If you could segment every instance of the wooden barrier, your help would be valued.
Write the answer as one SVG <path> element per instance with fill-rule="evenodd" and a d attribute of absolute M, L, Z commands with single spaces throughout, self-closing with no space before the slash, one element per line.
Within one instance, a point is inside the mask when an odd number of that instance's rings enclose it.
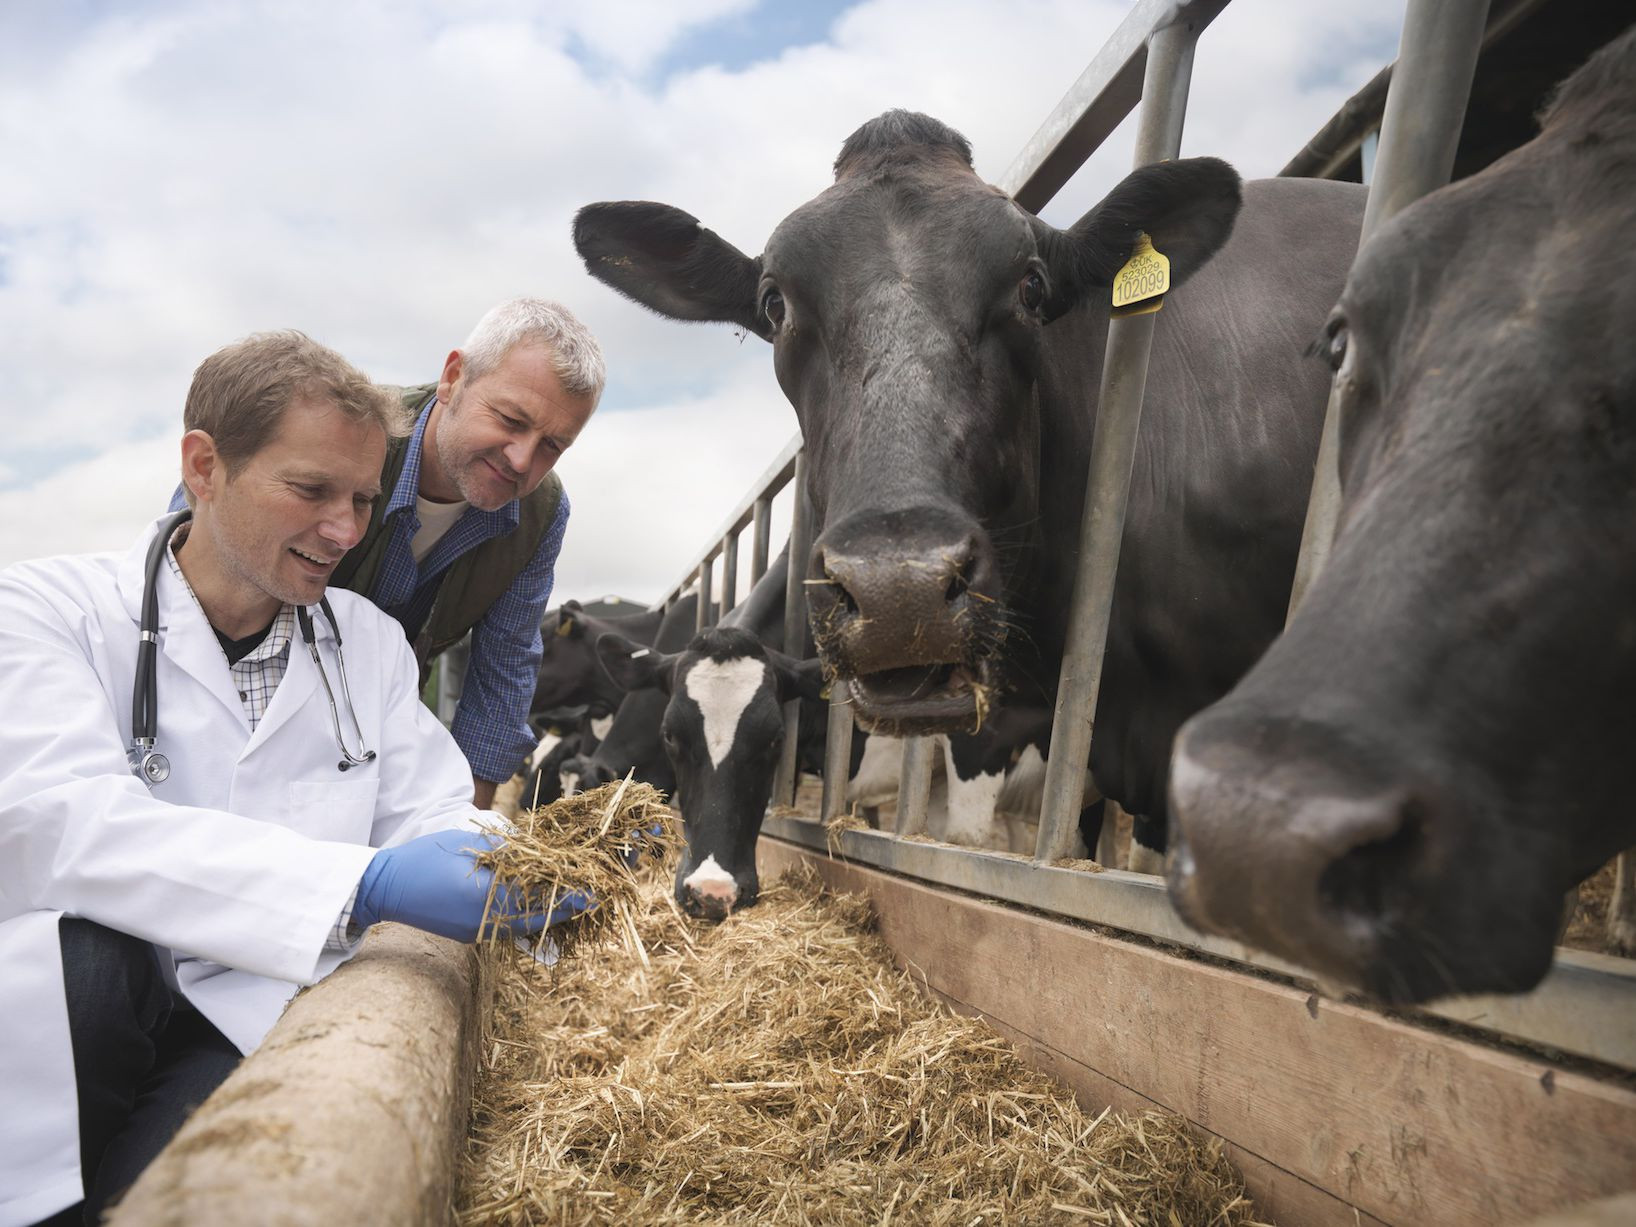
<path fill-rule="evenodd" d="M 317 1227 L 330 1224 L 444 1225 L 451 1220 L 454 1165 L 465 1135 L 480 1024 L 489 994 L 479 991 L 475 948 L 443 940 L 397 924 L 373 929 L 358 956 L 294 1000 L 264 1042 L 192 1117 L 107 1220 L 111 1227 L 173 1227 L 178 1224 L 232 1224 L 236 1227 Z"/>
<path fill-rule="evenodd" d="M 897 960 L 959 1011 L 984 1015 L 1041 1067 L 1071 1086 L 1087 1108 L 1168 1108 L 1222 1139 L 1263 1213 L 1279 1224 L 1427 1224 L 1493 1227 L 1636 1188 L 1636 1093 L 1627 1079 L 1598 1077 L 1352 1005 L 1324 1000 L 1280 981 L 1168 953 L 1162 949 L 809 852 L 764 836 L 757 853 L 764 878 L 804 860 L 836 888 L 869 895 Z"/>

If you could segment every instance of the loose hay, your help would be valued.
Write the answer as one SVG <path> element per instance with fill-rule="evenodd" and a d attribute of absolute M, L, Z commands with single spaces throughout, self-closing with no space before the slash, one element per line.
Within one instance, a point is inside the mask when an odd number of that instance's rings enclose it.
<path fill-rule="evenodd" d="M 563 954 L 612 936 L 624 943 L 636 942 L 635 906 L 640 887 L 633 859 L 666 857 L 679 841 L 674 815 L 656 788 L 628 779 L 605 785 L 520 814 L 514 821 L 494 832 L 503 837 L 496 848 L 476 855 L 477 864 L 494 871 L 496 888 L 501 881 L 520 887 L 527 902 L 522 915 L 549 915 L 570 892 L 587 892 L 595 901 L 595 908 L 550 931 L 552 939 Z M 491 887 L 483 924 L 518 918 L 497 910 L 495 889 Z"/>
<path fill-rule="evenodd" d="M 1086 1223 L 1178 1227 L 1250 1224 L 1253 1212 L 1237 1173 L 1215 1145 L 1200 1143 L 1176 1117 L 1086 1115 L 1060 1086 L 1032 1069 L 984 1022 L 951 1015 L 891 963 L 865 899 L 825 894 L 815 874 L 784 874 L 755 907 L 713 928 L 695 927 L 674 907 L 666 874 L 650 868 L 631 909 L 644 958 L 626 946 L 579 944 L 579 957 L 548 970 L 514 960 L 498 979 L 495 1023 L 476 1091 L 473 1135 L 463 1165 L 457 1215 L 463 1224 L 739 1223 L 872 1224 Z"/>

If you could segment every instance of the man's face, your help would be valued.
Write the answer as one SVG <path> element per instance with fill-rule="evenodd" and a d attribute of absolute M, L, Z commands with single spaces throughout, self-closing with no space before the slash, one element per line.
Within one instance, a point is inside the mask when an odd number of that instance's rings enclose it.
<path fill-rule="evenodd" d="M 285 411 L 277 433 L 233 478 L 219 477 L 209 517 L 216 555 L 226 576 L 281 603 L 308 605 L 318 602 L 338 561 L 361 538 L 369 522 L 372 502 L 379 494 L 386 444 L 385 431 L 377 424 L 351 420 L 325 401 L 298 400 Z"/>
<path fill-rule="evenodd" d="M 513 347 L 495 368 L 475 380 L 465 377 L 460 352 L 450 355 L 438 393 L 443 405 L 436 429 L 435 445 L 439 464 L 462 498 L 480 510 L 493 511 L 536 489 L 583 427 L 594 407 L 594 400 L 565 392 L 544 346 L 525 342 Z"/>

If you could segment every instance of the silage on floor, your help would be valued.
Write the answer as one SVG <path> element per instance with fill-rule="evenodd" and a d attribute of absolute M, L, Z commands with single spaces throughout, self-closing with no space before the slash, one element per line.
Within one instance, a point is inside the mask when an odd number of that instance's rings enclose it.
<path fill-rule="evenodd" d="M 986 1023 L 953 1015 L 892 963 L 864 899 L 825 893 L 815 875 L 788 875 L 763 893 L 760 905 L 709 928 L 679 915 L 664 871 L 649 869 L 628 911 L 639 939 L 588 945 L 550 971 L 499 951 L 496 1014 L 476 1092 L 473 1135 L 463 1167 L 458 1216 L 462 1224 L 742 1223 L 859 1224 L 1089 1223 L 1186 1227 L 1252 1223 L 1254 1213 L 1232 1164 L 1170 1116 L 1086 1115 L 1061 1086 L 1033 1070 Z"/>

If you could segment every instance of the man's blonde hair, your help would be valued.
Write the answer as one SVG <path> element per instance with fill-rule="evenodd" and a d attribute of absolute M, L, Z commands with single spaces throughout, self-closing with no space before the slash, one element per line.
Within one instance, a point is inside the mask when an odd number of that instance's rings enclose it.
<path fill-rule="evenodd" d="M 309 400 L 333 406 L 352 421 L 379 424 L 389 439 L 406 435 L 411 427 L 397 397 L 375 385 L 341 355 L 294 329 L 254 334 L 213 353 L 196 369 L 184 409 L 184 429 L 209 433 L 231 479 L 276 435 L 285 411 L 298 400 Z M 183 488 L 191 506 L 194 496 Z"/>

